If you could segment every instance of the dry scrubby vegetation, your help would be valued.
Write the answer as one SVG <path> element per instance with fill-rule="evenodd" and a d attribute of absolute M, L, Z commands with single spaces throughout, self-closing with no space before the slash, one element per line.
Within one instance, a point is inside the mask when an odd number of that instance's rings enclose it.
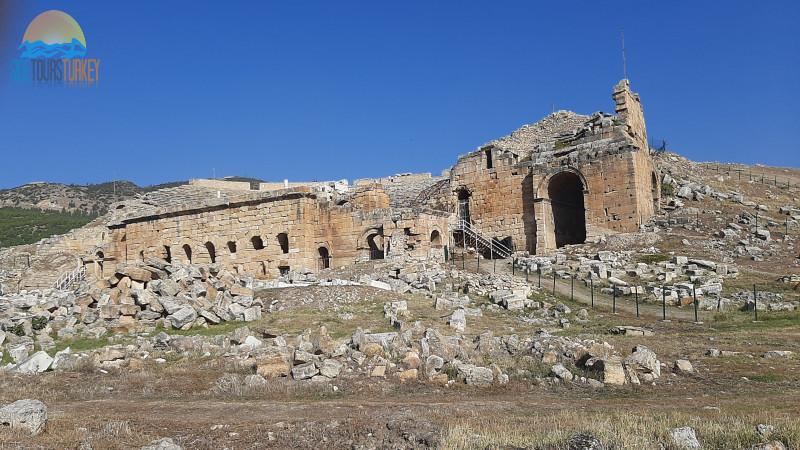
<path fill-rule="evenodd" d="M 33 243 L 53 235 L 64 234 L 71 230 L 85 225 L 93 220 L 97 215 L 77 213 L 73 213 L 15 208 L 0 208 L 0 248 Z"/>

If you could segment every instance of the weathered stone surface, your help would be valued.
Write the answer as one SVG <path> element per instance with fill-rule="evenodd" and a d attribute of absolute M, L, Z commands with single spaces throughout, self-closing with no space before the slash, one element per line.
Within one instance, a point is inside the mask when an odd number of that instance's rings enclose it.
<path fill-rule="evenodd" d="M 571 436 L 567 442 L 567 450 L 606 450 L 601 440 L 592 435 L 581 433 L 576 433 Z"/>
<path fill-rule="evenodd" d="M 673 368 L 673 371 L 679 373 L 693 373 L 694 369 L 690 361 L 681 359 L 675 361 Z"/>
<path fill-rule="evenodd" d="M 297 380 L 301 380 L 310 378 L 318 374 L 319 371 L 314 363 L 310 362 L 293 367 L 291 371 L 293 378 Z"/>
<path fill-rule="evenodd" d="M 561 364 L 560 363 L 555 365 L 551 368 L 551 372 L 558 378 L 565 381 L 572 381 L 574 377 L 572 373 Z"/>
<path fill-rule="evenodd" d="M 172 328 L 177 329 L 181 329 L 192 323 L 197 318 L 197 314 L 193 308 L 189 306 L 183 306 L 172 314 L 165 319 L 165 323 L 169 324 Z"/>
<path fill-rule="evenodd" d="M 632 354 L 623 360 L 623 364 L 632 368 L 638 373 L 654 376 L 653 378 L 661 377 L 660 364 L 654 352 L 642 345 L 637 345 L 633 350 Z"/>
<path fill-rule="evenodd" d="M 171 438 L 166 437 L 156 440 L 152 441 L 149 445 L 141 447 L 141 450 L 182 450 L 182 447 L 174 442 Z"/>
<path fill-rule="evenodd" d="M 449 321 L 449 325 L 458 331 L 464 331 L 466 327 L 466 317 L 465 313 L 463 309 L 460 309 L 453 312 L 451 316 Z"/>
<path fill-rule="evenodd" d="M 652 336 L 653 332 L 644 328 L 640 327 L 632 326 L 614 326 L 610 331 L 611 334 L 617 334 L 633 336 Z"/>
<path fill-rule="evenodd" d="M 257 373 L 265 378 L 284 377 L 289 376 L 292 371 L 292 366 L 294 358 L 294 351 L 291 347 L 279 346 L 261 347 L 256 358 Z"/>
<path fill-rule="evenodd" d="M 53 362 L 53 358 L 43 351 L 39 351 L 32 355 L 24 361 L 9 369 L 10 371 L 15 373 L 32 374 L 43 372 L 49 368 Z"/>
<path fill-rule="evenodd" d="M 47 408 L 41 401 L 33 399 L 25 399 L 3 406 L 0 410 L 0 427 L 5 426 L 9 426 L 13 428 L 25 428 L 29 430 L 31 434 L 37 435 L 44 427 L 48 419 L 47 412 Z"/>
<path fill-rule="evenodd" d="M 326 377 L 330 378 L 334 378 L 338 377 L 344 367 L 342 363 L 336 360 L 332 359 L 326 359 L 321 363 L 320 368 L 320 374 Z"/>
<path fill-rule="evenodd" d="M 493 376 L 492 370 L 486 367 L 476 367 L 470 371 L 465 380 L 468 385 L 476 386 L 481 387 L 491 385 L 494 379 L 494 374 Z"/>
<path fill-rule="evenodd" d="M 669 429 L 668 434 L 677 448 L 682 449 L 698 449 L 702 447 L 696 437 L 694 428 L 688 427 L 681 427 L 679 428 Z"/>

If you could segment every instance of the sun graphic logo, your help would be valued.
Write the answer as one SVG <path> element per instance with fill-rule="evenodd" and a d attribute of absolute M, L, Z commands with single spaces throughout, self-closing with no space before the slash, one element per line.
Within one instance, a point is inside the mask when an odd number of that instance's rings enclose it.
<path fill-rule="evenodd" d="M 87 49 L 86 40 L 81 27 L 70 15 L 58 10 L 51 10 L 42 13 L 35 17 L 28 26 L 22 39 L 22 43 L 18 48 L 21 52 L 20 59 L 12 60 L 12 80 L 19 83 L 29 82 L 37 86 L 87 86 L 96 85 L 99 80 L 99 59 L 84 59 Z"/>

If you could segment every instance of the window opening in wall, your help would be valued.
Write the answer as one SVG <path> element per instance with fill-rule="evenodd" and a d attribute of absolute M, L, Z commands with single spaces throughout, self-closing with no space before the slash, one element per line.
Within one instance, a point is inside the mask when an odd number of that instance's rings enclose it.
<path fill-rule="evenodd" d="M 282 251 L 282 253 L 286 254 L 289 253 L 289 243 L 288 234 L 286 233 L 281 233 L 277 235 L 278 242 Z"/>
<path fill-rule="evenodd" d="M 233 241 L 229 241 L 227 244 L 228 249 L 230 254 L 236 254 L 237 250 L 237 246 L 235 242 Z"/>
<path fill-rule="evenodd" d="M 171 263 L 171 250 L 170 246 L 166 245 L 164 245 L 164 259 L 167 263 Z"/>
<path fill-rule="evenodd" d="M 280 275 L 288 275 L 290 271 L 290 266 L 280 266 L 278 267 Z"/>
<path fill-rule="evenodd" d="M 207 242 L 205 245 L 209 255 L 210 261 L 212 264 L 216 263 L 216 256 L 215 247 L 212 242 Z"/>
<path fill-rule="evenodd" d="M 187 259 L 189 263 L 192 263 L 192 250 L 190 245 L 188 244 L 182 245 Z"/>
<path fill-rule="evenodd" d="M 493 167 L 492 153 L 491 149 L 487 149 L 486 151 L 485 149 L 486 163 L 486 168 L 488 169 L 492 169 Z"/>
<path fill-rule="evenodd" d="M 264 248 L 264 246 L 263 241 L 260 236 L 254 236 L 251 238 L 251 242 L 254 250 L 260 250 Z"/>

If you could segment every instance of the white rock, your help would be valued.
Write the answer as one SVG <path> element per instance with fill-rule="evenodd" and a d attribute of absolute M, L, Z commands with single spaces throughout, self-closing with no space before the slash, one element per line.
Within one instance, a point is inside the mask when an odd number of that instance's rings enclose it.
<path fill-rule="evenodd" d="M 39 351 L 24 361 L 18 364 L 10 369 L 11 372 L 27 374 L 34 374 L 43 372 L 49 368 L 53 362 L 53 359 L 45 351 Z"/>
<path fill-rule="evenodd" d="M 689 427 L 681 427 L 679 428 L 669 429 L 668 433 L 677 448 L 684 449 L 698 449 L 702 447 L 696 437 L 694 428 Z"/>
<path fill-rule="evenodd" d="M 27 428 L 33 435 L 38 434 L 45 425 L 47 420 L 47 408 L 41 401 L 33 399 L 23 399 L 7 405 L 0 408 L 0 425 Z"/>

